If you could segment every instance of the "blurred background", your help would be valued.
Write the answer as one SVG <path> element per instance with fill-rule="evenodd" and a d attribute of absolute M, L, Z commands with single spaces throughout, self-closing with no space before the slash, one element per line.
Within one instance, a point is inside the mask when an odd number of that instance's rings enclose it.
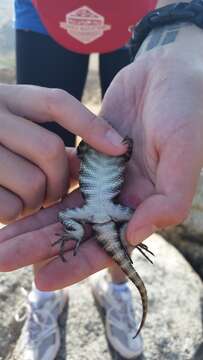
<path fill-rule="evenodd" d="M 12 0 L 1 0 L 0 3 L 0 81 L 3 82 L 11 83 L 15 82 L 15 65 L 14 46 L 15 42 L 14 35 L 14 31 L 12 21 Z"/>
<path fill-rule="evenodd" d="M 15 83 L 15 33 L 13 25 L 13 0 L 0 0 L 0 83 Z M 83 100 L 86 106 L 96 113 L 98 113 L 101 96 L 98 74 L 97 75 L 98 63 L 98 58 L 96 54 L 91 56 L 89 67 L 89 72 L 86 84 L 86 88 L 84 93 Z"/>

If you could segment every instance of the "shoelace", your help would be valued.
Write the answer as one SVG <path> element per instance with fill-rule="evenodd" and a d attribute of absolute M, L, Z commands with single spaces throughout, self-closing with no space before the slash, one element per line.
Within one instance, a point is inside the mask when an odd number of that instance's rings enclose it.
<path fill-rule="evenodd" d="M 28 321 L 28 325 L 29 326 L 24 329 L 24 335 L 28 337 L 28 343 L 32 343 L 29 345 L 34 345 L 36 346 L 43 338 L 48 336 L 53 330 L 57 325 L 56 320 L 53 315 L 44 308 L 42 309 L 34 307 L 32 303 L 27 300 L 27 302 L 23 302 L 19 309 L 15 315 L 15 319 L 17 322 L 21 322 L 25 320 L 27 317 Z M 24 296 L 27 297 L 28 293 L 26 289 L 22 288 L 21 289 L 21 290 Z M 52 324 L 55 324 L 51 326 L 49 325 L 51 324 L 46 324 L 50 318 Z"/>

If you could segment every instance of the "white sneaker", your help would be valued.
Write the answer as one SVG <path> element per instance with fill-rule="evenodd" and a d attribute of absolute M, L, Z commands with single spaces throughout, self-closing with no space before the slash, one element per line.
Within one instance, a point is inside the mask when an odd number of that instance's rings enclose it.
<path fill-rule="evenodd" d="M 128 359 L 132 359 L 137 357 L 141 355 L 143 351 L 143 345 L 142 340 L 140 335 L 133 339 L 133 337 L 135 334 L 138 326 L 136 323 L 132 305 L 132 299 L 130 290 L 127 286 L 126 291 L 117 292 L 113 288 L 112 283 L 108 281 L 107 276 L 103 276 L 103 274 L 98 274 L 91 278 L 90 281 L 92 292 L 95 299 L 99 304 L 105 311 L 105 320 L 106 334 L 109 341 L 113 348 L 122 356 Z"/>
<path fill-rule="evenodd" d="M 60 335 L 57 320 L 63 309 L 68 299 L 67 290 L 63 289 L 56 292 L 53 292 L 53 296 L 51 298 L 41 301 L 39 304 L 35 305 L 28 300 L 26 304 L 24 305 L 27 309 L 27 317 L 25 322 L 14 353 L 14 357 L 20 360 L 54 360 L 57 354 L 60 347 Z M 17 354 L 19 355 L 15 355 L 15 351 Z M 17 320 L 20 321 L 19 317 Z"/>

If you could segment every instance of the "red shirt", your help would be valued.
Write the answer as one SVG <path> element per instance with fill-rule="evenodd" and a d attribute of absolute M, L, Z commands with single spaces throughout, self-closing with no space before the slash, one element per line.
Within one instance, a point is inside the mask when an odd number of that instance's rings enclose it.
<path fill-rule="evenodd" d="M 70 0 L 32 0 L 39 14 L 42 21 L 51 37 L 52 37 L 59 43 L 66 48 L 79 53 L 106 52 L 112 51 L 121 47 L 130 40 L 131 34 L 130 28 L 141 19 L 144 15 L 155 7 L 157 0 Z"/>

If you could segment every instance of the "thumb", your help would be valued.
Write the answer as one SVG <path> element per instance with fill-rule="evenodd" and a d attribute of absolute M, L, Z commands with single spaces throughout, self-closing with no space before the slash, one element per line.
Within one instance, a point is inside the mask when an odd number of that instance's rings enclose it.
<path fill-rule="evenodd" d="M 186 201 L 181 201 L 180 197 L 171 198 L 171 195 L 159 194 L 155 194 L 144 200 L 137 208 L 127 227 L 127 239 L 130 244 L 134 246 L 140 243 L 157 230 L 171 225 L 175 225 L 183 221 L 187 215 L 189 207 Z"/>

